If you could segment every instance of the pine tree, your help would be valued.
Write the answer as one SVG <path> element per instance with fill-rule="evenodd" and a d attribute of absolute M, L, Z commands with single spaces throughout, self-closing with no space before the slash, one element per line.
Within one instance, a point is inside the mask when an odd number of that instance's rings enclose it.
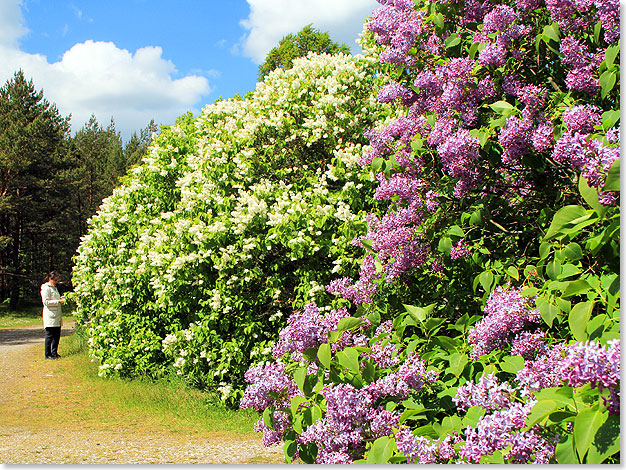
<path fill-rule="evenodd" d="M 63 193 L 61 172 L 66 164 L 64 146 L 69 130 L 69 118 L 62 118 L 55 105 L 49 103 L 43 96 L 43 91 L 37 92 L 32 80 L 27 80 L 20 69 L 0 90 L 0 273 L 0 295 L 2 299 L 10 298 L 10 308 L 15 308 L 23 289 L 29 286 L 24 280 L 32 277 L 32 271 L 36 264 L 39 269 L 44 264 L 50 265 L 54 262 L 53 247 L 62 228 L 53 223 L 55 216 L 61 208 L 56 205 L 59 195 Z"/>

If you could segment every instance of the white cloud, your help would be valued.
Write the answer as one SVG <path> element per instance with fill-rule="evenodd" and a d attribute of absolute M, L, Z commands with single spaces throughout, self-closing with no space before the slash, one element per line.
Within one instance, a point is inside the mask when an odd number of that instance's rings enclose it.
<path fill-rule="evenodd" d="M 112 116 L 126 140 L 133 132 L 146 126 L 152 118 L 158 123 L 171 124 L 177 116 L 194 109 L 197 103 L 211 91 L 208 80 L 204 76 L 192 75 L 177 79 L 175 64 L 162 57 L 162 48 L 150 46 L 137 49 L 134 53 L 117 47 L 114 43 L 88 41 L 76 44 L 64 53 L 60 61 L 51 63 L 44 55 L 22 52 L 18 46 L 18 40 L 26 31 L 18 1 L 1 0 L 0 5 L 0 83 L 6 82 L 18 69 L 22 69 L 28 78 L 32 78 L 37 89 L 43 89 L 45 98 L 57 105 L 62 115 L 72 114 L 72 128 L 77 131 L 94 113 L 101 125 L 107 125 Z"/>
<path fill-rule="evenodd" d="M 361 51 L 355 41 L 362 30 L 363 23 L 372 10 L 381 5 L 375 0 L 247 0 L 250 7 L 249 17 L 239 23 L 249 32 L 242 39 L 241 51 L 255 62 L 259 64 L 263 62 L 268 52 L 277 45 L 281 38 L 290 33 L 296 33 L 308 24 L 312 23 L 314 27 L 323 32 L 328 32 L 333 40 L 348 45 L 353 53 Z"/>

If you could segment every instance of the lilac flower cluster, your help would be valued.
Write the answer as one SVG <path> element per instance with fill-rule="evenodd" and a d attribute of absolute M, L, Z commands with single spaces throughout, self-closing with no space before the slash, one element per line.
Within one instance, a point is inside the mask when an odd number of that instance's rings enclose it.
<path fill-rule="evenodd" d="M 390 341 L 393 327 L 391 319 L 380 324 L 377 328 L 374 337 L 379 339 L 371 347 L 371 351 L 368 355 L 382 368 L 389 368 L 398 364 L 400 360 L 398 354 L 400 350 L 394 343 Z"/>
<path fill-rule="evenodd" d="M 511 398 L 515 391 L 507 382 L 499 383 L 494 374 L 482 375 L 476 384 L 472 380 L 458 387 L 457 392 L 453 400 L 459 410 L 466 410 L 473 406 L 479 406 L 488 411 L 493 411 L 509 407 L 511 404 Z"/>
<path fill-rule="evenodd" d="M 525 331 L 520 333 L 513 339 L 511 349 L 511 355 L 518 355 L 524 357 L 524 359 L 529 360 L 534 358 L 539 355 L 544 355 L 547 351 L 547 347 L 545 344 L 545 332 L 538 330 L 535 332 L 529 332 Z"/>
<path fill-rule="evenodd" d="M 375 10 L 372 15 L 372 20 L 368 24 L 368 29 L 377 34 L 377 43 L 388 46 L 380 57 L 381 63 L 393 63 L 410 66 L 415 65 L 416 59 L 408 54 L 409 50 L 414 46 L 416 40 L 423 30 L 423 19 L 425 15 L 423 11 L 415 12 L 413 0 L 382 0 L 383 6 Z"/>
<path fill-rule="evenodd" d="M 269 447 L 281 443 L 284 435 L 290 428 L 291 424 L 288 413 L 278 410 L 273 412 L 273 429 L 266 425 L 262 416 L 255 424 L 253 430 L 256 432 L 262 433 L 262 442 L 265 447 Z"/>
<path fill-rule="evenodd" d="M 318 420 L 310 426 L 300 435 L 299 440 L 302 444 L 315 443 L 319 451 L 315 462 L 321 464 L 334 463 L 352 463 L 355 457 L 362 455 L 365 447 L 366 439 L 374 439 L 378 437 L 391 434 L 398 423 L 400 415 L 396 412 L 384 410 L 381 406 L 374 407 L 371 395 L 364 389 L 357 389 L 350 384 L 326 384 L 321 392 L 326 400 L 327 411 L 324 417 Z"/>
<path fill-rule="evenodd" d="M 500 349 L 509 342 L 513 335 L 525 328 L 529 324 L 538 322 L 540 317 L 537 309 L 532 307 L 531 302 L 521 294 L 521 289 L 496 287 L 489 297 L 484 311 L 486 315 L 468 334 L 468 342 L 475 345 L 469 356 L 474 360 L 496 349 Z"/>
<path fill-rule="evenodd" d="M 465 242 L 465 238 L 459 240 L 456 244 L 452 245 L 450 253 L 450 257 L 454 260 L 462 258 L 468 258 L 471 254 L 471 253 Z"/>
<path fill-rule="evenodd" d="M 546 0 L 546 6 L 553 20 L 559 23 L 559 26 L 562 32 L 574 32 L 586 27 L 592 26 L 599 21 L 600 21 L 604 30 L 604 40 L 609 44 L 619 39 L 619 22 L 620 6 L 619 1 L 613 0 Z"/>
<path fill-rule="evenodd" d="M 619 415 L 620 403 L 620 339 L 610 341 L 604 346 L 592 341 L 571 345 L 568 349 L 567 354 L 561 365 L 561 372 L 565 381 L 572 386 L 581 386 L 589 383 L 593 388 L 606 389 L 610 390 L 610 400 L 605 400 L 609 413 Z"/>
<path fill-rule="evenodd" d="M 521 430 L 525 425 L 526 418 L 536 401 L 530 401 L 526 404 L 514 403 L 509 407 L 482 417 L 474 428 L 468 427 L 465 431 L 465 441 L 460 450 L 460 456 L 468 462 L 478 463 L 482 456 L 489 455 L 496 451 L 510 448 L 504 457 L 505 461 L 517 464 L 535 463 L 542 464 L 548 464 L 555 451 L 555 442 L 546 439 L 533 429 L 526 431 Z"/>
<path fill-rule="evenodd" d="M 445 463 L 457 457 L 458 453 L 455 449 L 454 445 L 458 443 L 462 440 L 458 434 L 448 434 L 444 438 L 437 440 L 431 440 L 423 436 L 415 436 L 407 426 L 401 426 L 399 430 L 395 432 L 395 439 L 398 450 L 404 454 L 409 464 L 418 464 Z"/>
<path fill-rule="evenodd" d="M 439 372 L 434 370 L 427 370 L 424 362 L 420 359 L 418 354 L 414 352 L 408 355 L 407 359 L 402 363 L 398 369 L 383 376 L 362 388 L 371 396 L 373 400 L 383 397 L 395 397 L 405 399 L 409 396 L 410 392 L 422 389 L 426 384 L 435 382 L 439 376 Z"/>
<path fill-rule="evenodd" d="M 599 140 L 591 137 L 594 126 L 600 124 L 600 118 L 597 107 L 588 105 L 573 106 L 564 113 L 563 119 L 568 129 L 557 142 L 552 153 L 552 157 L 555 161 L 563 163 L 567 162 L 581 173 L 587 179 L 590 186 L 600 188 L 604 185 L 608 171 L 620 155 L 620 146 L 606 145 Z M 600 201 L 607 206 L 615 203 L 614 193 L 606 192 L 600 192 Z"/>
<path fill-rule="evenodd" d="M 280 331 L 278 342 L 274 345 L 273 352 L 274 357 L 279 358 L 287 352 L 290 352 L 292 360 L 299 361 L 303 359 L 302 353 L 308 349 L 319 345 L 328 341 L 328 332 L 335 329 L 340 319 L 350 315 L 346 309 L 333 310 L 329 314 L 325 316 L 321 314 L 318 307 L 313 303 L 308 303 L 302 312 L 295 312 L 289 317 L 287 326 Z"/>
<path fill-rule="evenodd" d="M 285 373 L 285 364 L 281 363 L 267 363 L 254 366 L 247 371 L 244 376 L 245 381 L 250 384 L 246 389 L 240 402 L 240 408 L 252 408 L 258 411 L 262 411 L 271 406 L 278 408 L 284 408 L 289 406 L 289 400 L 295 396 L 302 394 L 296 384 L 290 376 Z M 277 396 L 282 398 L 278 399 Z"/>

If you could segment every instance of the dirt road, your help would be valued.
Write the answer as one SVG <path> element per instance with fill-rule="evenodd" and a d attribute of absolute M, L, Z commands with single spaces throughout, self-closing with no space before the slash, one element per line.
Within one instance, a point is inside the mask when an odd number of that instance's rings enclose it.
<path fill-rule="evenodd" d="M 225 432 L 204 432 L 188 434 L 136 417 L 104 419 L 88 412 L 88 407 L 97 406 L 86 387 L 72 382 L 64 358 L 54 361 L 43 359 L 43 329 L 39 326 L 0 330 L 0 464 L 98 464 L 121 463 L 179 464 L 194 463 L 205 464 L 284 463 L 281 447 L 264 448 L 259 440 Z M 71 335 L 73 324 L 63 326 L 63 336 Z"/>

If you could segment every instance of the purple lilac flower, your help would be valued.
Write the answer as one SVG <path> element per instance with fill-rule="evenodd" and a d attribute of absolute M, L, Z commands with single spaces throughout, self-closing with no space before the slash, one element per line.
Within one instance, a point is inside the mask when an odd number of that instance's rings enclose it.
<path fill-rule="evenodd" d="M 576 68 L 568 72 L 565 83 L 568 90 L 580 91 L 585 92 L 591 95 L 595 94 L 599 89 L 598 79 L 594 78 L 591 66 L 583 66 L 585 67 Z"/>
<path fill-rule="evenodd" d="M 564 380 L 574 387 L 590 384 L 594 388 L 599 388 L 600 390 L 609 389 L 611 393 L 611 399 L 607 407 L 610 414 L 619 414 L 620 404 L 619 400 L 620 378 L 620 339 L 610 341 L 604 346 L 593 341 L 573 344 L 568 348 L 567 355 L 561 364 L 561 371 Z"/>
<path fill-rule="evenodd" d="M 373 401 L 368 391 L 364 389 L 357 389 L 349 384 L 327 384 L 322 389 L 321 393 L 326 398 L 327 414 L 307 428 L 300 436 L 300 442 L 304 444 L 311 443 L 316 443 L 318 448 L 316 463 L 326 463 L 337 461 L 337 457 L 342 461 L 352 461 L 355 455 L 360 455 L 365 449 L 366 438 L 377 437 L 392 434 L 393 428 L 397 426 L 400 416 L 398 412 L 385 410 L 381 407 L 373 407 Z"/>
<path fill-rule="evenodd" d="M 404 106 L 408 106 L 414 102 L 417 97 L 416 93 L 402 86 L 396 82 L 392 81 L 380 89 L 377 97 L 379 102 L 384 103 L 390 103 L 399 98 Z"/>
<path fill-rule="evenodd" d="M 513 334 L 520 331 L 529 324 L 538 322 L 540 317 L 537 309 L 533 308 L 530 300 L 522 295 L 520 289 L 508 287 L 507 288 L 497 287 L 489 296 L 484 311 L 486 315 L 468 334 L 468 342 L 475 345 L 470 355 L 473 360 L 496 349 L 502 348 L 510 339 Z"/>
<path fill-rule="evenodd" d="M 253 431 L 263 433 L 262 442 L 265 447 L 269 447 L 281 443 L 284 435 L 287 430 L 290 429 L 291 425 L 288 414 L 282 411 L 274 411 L 274 428 L 273 430 L 264 423 L 263 416 L 254 424 Z"/>
<path fill-rule="evenodd" d="M 498 450 L 502 450 L 511 445 L 509 452 L 504 455 L 504 459 L 511 463 L 523 464 L 528 463 L 549 463 L 550 457 L 554 455 L 555 445 L 538 434 L 532 429 L 528 431 L 520 431 L 525 425 L 525 420 L 536 401 L 531 401 L 524 405 L 520 403 L 513 403 L 510 407 L 482 417 L 474 428 L 468 427 L 465 431 L 465 445 L 460 448 L 460 456 L 470 462 L 478 462 L 482 456 L 489 455 Z"/>
<path fill-rule="evenodd" d="M 249 369 L 244 375 L 244 379 L 249 384 L 244 393 L 240 403 L 240 408 L 252 408 L 258 411 L 262 411 L 270 406 L 274 406 L 278 408 L 289 406 L 289 400 L 295 396 L 302 395 L 292 378 L 285 373 L 285 365 L 282 363 L 269 363 L 267 364 L 260 364 Z M 277 401 L 277 399 L 270 396 L 270 394 L 277 394 L 284 397 L 282 401 Z"/>
<path fill-rule="evenodd" d="M 563 122 L 571 132 L 589 133 L 594 132 L 594 126 L 601 124 L 601 120 L 598 107 L 593 105 L 578 105 L 570 108 L 563 113 Z"/>
<path fill-rule="evenodd" d="M 438 372 L 433 370 L 427 371 L 424 363 L 419 357 L 417 353 L 411 353 L 397 370 L 381 377 L 376 381 L 365 386 L 363 390 L 367 391 L 373 399 L 385 396 L 402 398 L 406 399 L 412 390 L 419 390 L 424 387 L 427 383 L 431 383 L 438 379 Z"/>
<path fill-rule="evenodd" d="M 515 11 L 511 7 L 504 5 L 498 5 L 484 16 L 483 24 L 485 33 L 501 32 L 506 30 L 517 18 Z"/>
<path fill-rule="evenodd" d="M 475 161 L 478 159 L 479 139 L 470 136 L 468 129 L 459 129 L 442 143 L 437 146 L 437 150 L 439 154 L 445 172 L 450 176 L 454 178 L 458 178 L 464 190 L 459 193 L 461 197 L 472 188 L 479 178 L 476 168 Z"/>
<path fill-rule="evenodd" d="M 506 119 L 506 125 L 499 134 L 498 141 L 504 149 L 502 160 L 504 164 L 520 163 L 522 157 L 530 151 L 532 139 L 532 122 L 526 119 L 520 119 L 514 116 L 512 116 Z"/>
<path fill-rule="evenodd" d="M 293 360 L 302 360 L 302 353 L 312 347 L 316 347 L 323 343 L 327 342 L 327 338 L 328 332 L 336 328 L 338 321 L 342 318 L 350 316 L 346 308 L 333 311 L 326 316 L 321 315 L 318 308 L 314 303 L 308 303 L 302 312 L 295 312 L 289 317 L 287 326 L 280 331 L 278 340 L 273 349 L 273 353 L 274 357 L 279 358 L 286 352 L 290 352 Z"/>
<path fill-rule="evenodd" d="M 547 352 L 547 348 L 545 344 L 545 332 L 538 330 L 535 332 L 522 332 L 516 335 L 512 342 L 511 355 L 518 355 L 523 357 L 528 360 L 535 358 L 538 355 L 544 354 Z"/>
<path fill-rule="evenodd" d="M 567 347 L 565 343 L 558 343 L 537 356 L 535 360 L 526 360 L 524 367 L 517 374 L 517 379 L 521 386 L 523 395 L 527 395 L 532 391 L 540 390 L 546 388 L 557 386 L 563 381 L 560 370 L 564 352 Z"/>
<path fill-rule="evenodd" d="M 589 63 L 589 54 L 587 45 L 582 42 L 577 40 L 571 35 L 564 38 L 561 42 L 560 48 L 561 60 L 565 63 L 575 68 L 586 67 Z"/>
<path fill-rule="evenodd" d="M 586 134 L 568 131 L 558 140 L 552 154 L 552 158 L 558 162 L 569 162 L 570 165 L 581 172 L 582 176 L 588 179 L 589 186 L 600 188 L 604 185 L 608 172 L 613 164 L 619 157 L 619 147 L 606 146 L 596 139 L 592 139 Z M 606 199 L 601 200 L 608 205 L 613 201 L 610 196 Z"/>
<path fill-rule="evenodd" d="M 617 0 L 595 0 L 595 4 L 597 8 L 597 12 L 605 32 L 604 37 L 605 41 L 610 44 L 620 38 L 620 2 Z"/>
<path fill-rule="evenodd" d="M 374 338 L 378 338 L 380 340 L 371 345 L 371 351 L 369 355 L 381 368 L 389 368 L 398 364 L 400 360 L 398 354 L 400 350 L 394 343 L 386 340 L 391 339 L 393 327 L 392 321 L 388 320 L 380 324 L 375 331 Z"/>
<path fill-rule="evenodd" d="M 532 85 L 526 85 L 520 89 L 518 95 L 519 99 L 525 106 L 525 111 L 529 111 L 532 116 L 538 111 L 544 107 L 547 94 L 547 92 L 545 88 Z"/>
<path fill-rule="evenodd" d="M 532 138 L 532 145 L 534 149 L 540 152 L 547 150 L 554 142 L 554 128 L 552 124 L 548 122 L 539 124 L 533 133 Z"/>
<path fill-rule="evenodd" d="M 453 445 L 460 441 L 460 436 L 448 434 L 445 438 L 433 441 L 423 436 L 416 437 L 409 428 L 402 425 L 395 435 L 395 439 L 399 451 L 403 453 L 409 464 L 445 463 L 454 458 L 458 455 Z"/>
<path fill-rule="evenodd" d="M 480 406 L 489 412 L 509 407 L 511 404 L 511 397 L 515 392 L 514 388 L 510 386 L 507 382 L 499 383 L 494 374 L 489 374 L 485 376 L 481 376 L 477 383 L 470 381 L 465 384 L 458 387 L 457 392 L 453 400 L 459 410 L 466 410 L 473 406 Z"/>
<path fill-rule="evenodd" d="M 460 239 L 456 244 L 451 247 L 450 257 L 454 260 L 461 258 L 468 258 L 471 254 L 470 250 L 465 243 L 465 239 Z"/>
<path fill-rule="evenodd" d="M 492 65 L 496 67 L 501 67 L 505 65 L 506 61 L 507 49 L 500 44 L 494 43 L 488 45 L 480 51 L 478 59 L 479 64 L 483 66 L 487 66 Z"/>
<path fill-rule="evenodd" d="M 413 66 L 417 60 L 408 53 L 415 43 L 418 36 L 422 33 L 424 12 L 414 10 L 414 4 L 403 0 L 396 0 L 385 4 L 372 12 L 372 20 L 367 24 L 367 28 L 376 34 L 376 39 L 379 44 L 388 46 L 381 54 L 379 59 L 381 63 L 393 63 Z"/>

